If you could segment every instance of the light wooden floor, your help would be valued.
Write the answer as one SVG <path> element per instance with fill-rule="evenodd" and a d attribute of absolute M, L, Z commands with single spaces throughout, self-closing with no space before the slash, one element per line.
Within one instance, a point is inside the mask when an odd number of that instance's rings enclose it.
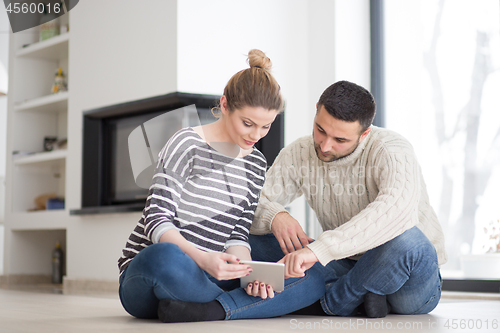
<path fill-rule="evenodd" d="M 227 321 L 196 323 L 163 324 L 153 320 L 139 320 L 131 317 L 123 310 L 116 295 L 81 296 L 0 289 L 0 333 L 34 332 L 38 333 L 107 332 L 143 332 L 147 333 L 162 332 L 204 333 L 211 332 L 223 333 L 272 332 L 317 331 L 360 332 L 385 331 L 400 332 L 500 332 L 500 299 L 497 295 L 484 300 L 444 298 L 432 314 L 412 316 L 392 315 L 382 319 L 294 316 L 286 316 L 272 319 Z"/>

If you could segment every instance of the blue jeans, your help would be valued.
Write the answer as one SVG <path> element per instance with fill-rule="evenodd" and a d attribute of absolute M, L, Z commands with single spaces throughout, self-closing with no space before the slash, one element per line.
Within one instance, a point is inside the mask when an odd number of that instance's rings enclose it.
<path fill-rule="evenodd" d="M 358 261 L 347 259 L 332 261 L 325 266 L 316 264 L 325 276 L 326 293 L 321 299 L 321 304 L 324 311 L 329 315 L 351 316 L 356 314 L 357 308 L 363 301 L 364 295 L 369 292 L 381 295 L 387 295 L 387 299 L 392 308 L 392 313 L 405 314 L 421 314 L 428 313 L 434 309 L 440 300 L 442 280 L 440 274 L 436 252 L 434 246 L 418 228 L 414 227 L 388 242 L 364 253 Z M 275 261 L 284 256 L 278 242 L 272 234 L 261 236 L 250 235 L 250 241 L 253 260 L 270 261 Z"/>
<path fill-rule="evenodd" d="M 190 302 L 196 302 L 203 303 L 218 300 L 226 312 L 226 319 L 242 319 L 274 317 L 284 315 L 310 305 L 322 297 L 325 292 L 325 287 L 323 273 L 316 268 L 308 270 L 303 278 L 285 279 L 285 290 L 277 294 L 271 299 L 249 296 L 239 285 L 239 280 L 218 281 L 200 268 L 197 264 L 176 245 L 171 243 L 159 243 L 150 246 L 139 252 L 120 277 L 119 295 L 123 306 L 128 313 L 139 318 L 157 318 L 158 302 L 162 299 L 172 299 Z"/>

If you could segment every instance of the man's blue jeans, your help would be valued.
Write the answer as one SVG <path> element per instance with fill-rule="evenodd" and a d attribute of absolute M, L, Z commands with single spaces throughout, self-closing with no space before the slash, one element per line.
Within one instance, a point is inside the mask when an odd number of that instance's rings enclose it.
<path fill-rule="evenodd" d="M 316 268 L 308 270 L 303 278 L 285 279 L 285 290 L 277 294 L 271 299 L 249 296 L 239 285 L 239 279 L 226 281 L 218 281 L 203 270 L 175 244 L 169 243 L 159 243 L 150 246 L 139 252 L 120 277 L 120 299 L 125 310 L 132 315 L 139 318 L 157 318 L 157 313 L 159 300 L 168 298 L 182 301 L 203 303 L 218 300 L 226 311 L 226 319 L 242 319 L 274 317 L 284 315 L 310 305 L 322 297 L 325 292 L 324 276 L 322 272 Z"/>
<path fill-rule="evenodd" d="M 326 293 L 321 299 L 321 304 L 324 311 L 329 315 L 351 316 L 356 314 L 357 308 L 363 301 L 364 295 L 369 292 L 381 295 L 387 295 L 387 299 L 392 308 L 392 313 L 405 314 L 421 314 L 428 313 L 434 309 L 440 300 L 442 283 L 435 248 L 425 235 L 416 226 L 388 242 L 363 254 L 358 261 L 347 259 L 332 261 L 325 267 L 317 263 L 312 267 L 319 267 L 325 275 Z M 253 260 L 270 261 L 276 261 L 283 257 L 283 253 L 276 238 L 271 234 L 261 236 L 250 235 L 250 241 Z"/>

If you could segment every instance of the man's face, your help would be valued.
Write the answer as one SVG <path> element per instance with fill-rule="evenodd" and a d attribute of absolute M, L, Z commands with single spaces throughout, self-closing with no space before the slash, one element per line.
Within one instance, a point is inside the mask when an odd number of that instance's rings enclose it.
<path fill-rule="evenodd" d="M 315 116 L 313 130 L 313 135 L 315 150 L 319 159 L 324 162 L 331 162 L 344 157 L 352 153 L 356 148 L 365 138 L 371 130 L 370 128 L 363 132 L 361 126 L 358 121 L 352 122 L 348 122 L 337 119 L 330 115 L 321 104 Z"/>

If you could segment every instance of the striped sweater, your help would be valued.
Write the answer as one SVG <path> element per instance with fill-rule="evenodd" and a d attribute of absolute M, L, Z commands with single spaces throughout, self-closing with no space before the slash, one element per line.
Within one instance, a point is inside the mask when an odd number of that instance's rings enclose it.
<path fill-rule="evenodd" d="M 172 137 L 159 154 L 157 166 L 141 218 L 129 238 L 118 263 L 121 274 L 138 252 L 152 244 L 157 243 L 164 232 L 171 229 L 178 230 L 182 236 L 198 249 L 210 252 L 223 252 L 229 247 L 237 245 L 245 246 L 250 249 L 248 238 L 249 231 L 265 177 L 266 167 L 265 157 L 256 149 L 247 156 L 240 158 L 233 158 L 218 152 L 209 145 L 195 132 L 190 127 L 179 131 Z"/>

